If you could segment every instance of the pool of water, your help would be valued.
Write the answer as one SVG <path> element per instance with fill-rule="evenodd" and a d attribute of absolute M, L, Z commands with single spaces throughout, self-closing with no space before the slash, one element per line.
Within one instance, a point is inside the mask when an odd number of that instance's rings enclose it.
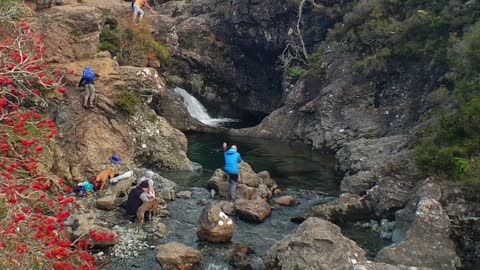
<path fill-rule="evenodd" d="M 244 161 L 248 162 L 256 172 L 267 170 L 278 184 L 282 188 L 310 190 L 316 190 L 324 192 L 330 195 L 338 195 L 339 191 L 339 183 L 335 176 L 335 158 L 331 155 L 326 155 L 316 151 L 312 151 L 309 147 L 299 144 L 290 144 L 273 140 L 241 137 L 233 137 L 224 135 L 212 134 L 192 134 L 188 136 L 188 155 L 191 160 L 202 165 L 204 169 L 202 173 L 198 174 L 173 172 L 173 173 L 165 172 L 161 174 L 183 186 L 190 187 L 204 187 L 216 168 L 222 168 L 224 164 L 222 144 L 225 140 L 230 145 L 235 144 Z"/>

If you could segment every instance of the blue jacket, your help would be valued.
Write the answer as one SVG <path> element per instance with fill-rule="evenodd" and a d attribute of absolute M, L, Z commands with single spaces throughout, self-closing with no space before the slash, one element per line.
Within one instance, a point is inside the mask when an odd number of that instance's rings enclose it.
<path fill-rule="evenodd" d="M 224 153 L 225 165 L 224 169 L 227 173 L 232 174 L 238 174 L 239 172 L 239 164 L 242 160 L 240 155 L 237 151 L 233 149 L 230 149 Z"/>

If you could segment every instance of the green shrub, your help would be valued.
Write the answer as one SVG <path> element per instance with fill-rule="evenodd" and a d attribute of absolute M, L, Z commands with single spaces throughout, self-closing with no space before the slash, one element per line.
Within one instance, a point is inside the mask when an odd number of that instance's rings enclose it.
<path fill-rule="evenodd" d="M 470 174 L 478 169 L 479 164 L 480 146 L 480 96 L 468 102 L 456 113 L 444 118 L 440 121 L 440 125 L 433 135 L 423 138 L 422 142 L 417 149 L 417 161 L 421 168 L 426 172 L 435 173 L 448 176 L 460 180 L 468 178 L 471 179 Z M 478 182 L 480 183 L 480 176 Z"/>
<path fill-rule="evenodd" d="M 157 114 L 156 114 L 152 113 L 154 114 L 149 114 L 148 116 L 148 120 L 152 122 L 156 122 L 158 119 L 158 118 Z"/>
<path fill-rule="evenodd" d="M 167 64 L 171 61 L 171 57 L 169 49 L 154 38 L 150 32 L 147 26 L 139 25 L 133 27 L 128 24 L 124 25 L 118 25 L 113 29 L 106 27 L 100 32 L 100 49 L 109 51 L 113 55 L 117 57 L 120 64 L 135 65 L 142 66 L 149 60 L 159 59 L 162 62 Z"/>
<path fill-rule="evenodd" d="M 293 66 L 293 67 L 288 68 L 288 75 L 293 78 L 297 78 L 300 77 L 305 74 L 305 69 L 304 69 L 301 67 L 297 66 Z"/>
<path fill-rule="evenodd" d="M 132 92 L 128 91 L 119 97 L 115 103 L 122 111 L 129 114 L 133 114 L 135 111 L 136 106 L 140 104 L 141 100 L 135 95 Z"/>

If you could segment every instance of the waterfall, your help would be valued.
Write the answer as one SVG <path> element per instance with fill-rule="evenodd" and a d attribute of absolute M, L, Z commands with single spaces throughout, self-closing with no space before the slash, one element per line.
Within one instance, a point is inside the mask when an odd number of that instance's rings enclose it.
<path fill-rule="evenodd" d="M 191 116 L 206 125 L 211 126 L 221 126 L 226 123 L 231 122 L 236 122 L 239 120 L 228 118 L 212 118 L 208 113 L 206 109 L 195 97 L 191 95 L 185 90 L 179 87 L 175 87 L 173 90 L 176 94 L 182 96 L 184 104 L 187 108 Z"/>

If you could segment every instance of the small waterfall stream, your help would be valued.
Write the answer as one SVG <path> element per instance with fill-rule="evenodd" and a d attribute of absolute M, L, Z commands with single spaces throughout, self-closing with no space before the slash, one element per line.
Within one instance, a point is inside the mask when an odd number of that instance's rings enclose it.
<path fill-rule="evenodd" d="M 230 122 L 236 122 L 239 120 L 228 118 L 212 118 L 208 113 L 205 107 L 193 96 L 186 91 L 186 90 L 176 86 L 173 90 L 176 94 L 183 97 L 183 101 L 189 112 L 192 117 L 198 120 L 204 124 L 210 126 L 217 127 Z"/>

